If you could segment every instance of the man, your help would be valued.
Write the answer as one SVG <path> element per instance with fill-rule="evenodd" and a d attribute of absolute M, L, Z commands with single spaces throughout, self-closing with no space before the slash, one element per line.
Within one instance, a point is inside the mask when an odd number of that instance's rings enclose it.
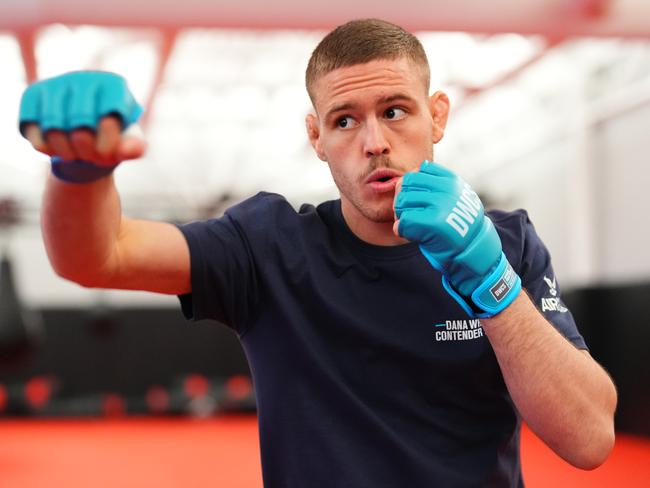
<path fill-rule="evenodd" d="M 346 23 L 328 34 L 314 51 L 307 69 L 307 86 L 316 112 L 306 119 L 308 136 L 319 158 L 328 163 L 341 199 L 294 211 L 280 195 L 262 193 L 228 210 L 223 218 L 181 226 L 123 218 L 110 171 L 121 161 L 142 155 L 143 143 L 119 131 L 137 118 L 138 109 L 120 79 L 104 73 L 73 73 L 31 86 L 23 98 L 20 128 L 36 149 L 55 156 L 43 203 L 43 233 L 50 259 L 57 273 L 84 286 L 146 290 L 179 295 L 187 318 L 214 318 L 232 327 L 241 339 L 252 368 L 258 403 L 264 484 L 271 487 L 523 486 L 518 451 L 521 418 L 559 455 L 579 468 L 592 469 L 603 463 L 613 446 L 616 393 L 610 378 L 589 355 L 569 312 L 561 305 L 549 256 L 524 212 L 484 212 L 479 199 L 467 184 L 433 161 L 433 145 L 442 139 L 449 110 L 448 96 L 438 91 L 429 97 L 429 66 L 418 39 L 396 26 L 376 19 Z M 550 291 L 551 282 L 556 306 L 542 314 L 535 307 Z"/>

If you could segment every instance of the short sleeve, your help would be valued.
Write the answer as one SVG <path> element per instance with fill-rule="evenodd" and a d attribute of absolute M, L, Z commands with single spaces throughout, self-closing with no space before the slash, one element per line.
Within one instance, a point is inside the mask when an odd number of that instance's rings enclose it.
<path fill-rule="evenodd" d="M 497 214 L 495 224 L 503 229 L 500 232 L 505 254 L 522 279 L 522 286 L 528 293 L 536 307 L 549 322 L 572 343 L 579 349 L 588 349 L 584 340 L 579 332 L 573 316 L 562 300 L 560 285 L 553 270 L 550 253 L 538 235 L 533 224 L 524 210 L 518 210 L 509 214 L 503 213 Z"/>
<path fill-rule="evenodd" d="M 241 335 L 245 330 L 258 301 L 256 264 L 248 237 L 243 229 L 242 223 L 238 222 L 236 210 L 230 209 L 222 218 L 193 222 L 179 227 L 186 239 L 190 250 L 192 293 L 179 296 L 184 317 L 192 320 L 211 319 L 216 320 L 232 328 Z"/>

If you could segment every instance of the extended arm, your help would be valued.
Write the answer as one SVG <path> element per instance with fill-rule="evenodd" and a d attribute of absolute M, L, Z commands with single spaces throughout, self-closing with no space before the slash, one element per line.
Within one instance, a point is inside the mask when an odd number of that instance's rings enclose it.
<path fill-rule="evenodd" d="M 510 306 L 494 317 L 482 319 L 483 328 L 494 350 L 510 394 L 520 414 L 536 434 L 560 456 L 572 465 L 584 469 L 594 469 L 604 462 L 614 445 L 614 428 L 613 417 L 617 399 L 615 387 L 607 374 L 587 352 L 578 349 L 565 339 L 537 310 L 523 290 Z"/>
<path fill-rule="evenodd" d="M 115 74 L 103 72 L 73 72 L 30 85 L 23 94 L 20 112 L 20 131 L 36 149 L 52 157 L 52 174 L 48 178 L 42 210 L 42 226 L 47 253 L 56 272 L 63 277 L 89 287 L 136 289 L 181 295 L 190 291 L 190 264 L 188 247 L 179 229 L 171 224 L 133 220 L 122 216 L 119 197 L 113 182 L 112 172 L 122 161 L 142 156 L 145 147 L 142 138 L 127 135 L 123 130 L 137 119 L 142 111 L 130 93 L 123 78 Z"/>
<path fill-rule="evenodd" d="M 129 219 L 122 216 L 119 197 L 113 181 L 113 177 L 109 175 L 94 182 L 85 184 L 72 184 L 64 182 L 52 176 L 48 178 L 42 209 L 42 226 L 45 245 L 50 260 L 56 272 L 63 277 L 89 287 L 135 289 L 172 294 L 181 294 L 190 292 L 190 274 L 189 251 L 185 240 L 178 228 L 171 224 Z"/>

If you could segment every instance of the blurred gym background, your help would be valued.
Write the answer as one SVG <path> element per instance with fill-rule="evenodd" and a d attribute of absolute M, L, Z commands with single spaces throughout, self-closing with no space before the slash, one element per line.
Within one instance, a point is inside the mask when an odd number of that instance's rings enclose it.
<path fill-rule="evenodd" d="M 315 157 L 305 135 L 304 118 L 311 108 L 304 86 L 304 70 L 311 51 L 329 29 L 354 17 L 381 17 L 417 33 L 426 48 L 432 70 L 432 90 L 445 89 L 453 105 L 445 138 L 436 148 L 436 159 L 469 180 L 489 206 L 507 209 L 525 207 L 551 252 L 564 296 L 594 356 L 612 375 L 619 389 L 618 438 L 640 450 L 622 451 L 594 473 L 577 473 L 544 451 L 526 430 L 524 438 L 524 469 L 529 486 L 547 486 L 555 465 L 562 486 L 650 486 L 650 440 L 650 221 L 650 3 L 644 0 L 444 0 L 385 2 L 331 0 L 322 4 L 283 0 L 267 4 L 259 0 L 228 2 L 154 0 L 97 2 L 76 0 L 2 0 L 0 8 L 0 438 L 12 440 L 0 450 L 0 485 L 9 486 L 198 486 L 223 474 L 224 486 L 260 486 L 254 416 L 232 417 L 242 413 L 255 414 L 255 400 L 245 359 L 233 333 L 213 323 L 188 324 L 182 318 L 176 298 L 146 293 L 88 290 L 59 279 L 48 264 L 39 229 L 40 198 L 48 166 L 46 157 L 33 151 L 16 129 L 20 95 L 29 82 L 73 70 L 98 69 L 121 73 L 146 111 L 141 123 L 150 148 L 145 158 L 123 164 L 115 174 L 126 215 L 181 223 L 221 215 L 227 207 L 263 189 L 282 193 L 296 206 L 338 197 L 326 165 Z M 144 428 L 130 419 L 143 419 L 149 436 L 168 425 L 146 422 L 188 418 L 206 419 L 199 428 L 209 437 L 189 444 L 197 423 L 185 424 L 187 448 L 167 455 L 160 478 L 102 478 L 116 471 L 103 464 L 101 476 L 76 464 L 64 483 L 53 474 L 62 468 L 43 453 L 41 475 L 49 473 L 48 483 L 23 466 L 21 454 L 44 442 L 59 457 L 60 440 L 77 429 L 101 429 L 100 424 L 69 420 L 106 418 L 112 433 Z M 210 476 L 182 470 L 189 458 L 213 463 Z M 81 459 L 88 455 L 82 436 L 72 452 Z M 109 444 L 130 435 L 107 437 L 92 433 Z M 607 467 L 625 461 L 634 463 L 616 471 Z M 217 456 L 216 438 L 226 446 Z M 250 468 L 252 478 L 236 478 Z M 241 457 L 233 443 L 241 439 Z"/>

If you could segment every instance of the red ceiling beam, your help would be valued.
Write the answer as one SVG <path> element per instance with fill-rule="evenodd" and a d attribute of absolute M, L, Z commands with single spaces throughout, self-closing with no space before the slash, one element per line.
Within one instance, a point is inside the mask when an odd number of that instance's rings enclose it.
<path fill-rule="evenodd" d="M 611 5 L 611 0 L 571 0 L 564 5 L 568 15 L 581 19 L 588 20 L 596 20 L 604 18 L 607 14 Z"/>
<path fill-rule="evenodd" d="M 141 122 L 142 126 L 146 128 L 149 122 L 153 106 L 161 84 L 164 77 L 165 71 L 167 65 L 177 37 L 178 31 L 174 29 L 162 29 L 162 40 L 159 46 L 158 56 L 159 60 L 151 91 L 145 105 L 145 110 Z"/>
<path fill-rule="evenodd" d="M 547 37 L 547 44 L 544 49 L 520 65 L 488 84 L 480 87 L 463 87 L 465 93 L 465 97 L 461 106 L 475 97 L 489 90 L 506 83 L 512 80 L 529 67 L 545 56 L 549 50 L 556 46 L 565 40 L 565 36 Z M 571 0 L 565 7 L 569 16 L 587 20 L 596 20 L 606 16 L 612 0 Z"/>
<path fill-rule="evenodd" d="M 19 43 L 27 83 L 32 83 L 37 80 L 37 64 L 35 54 L 35 48 L 36 30 L 32 29 L 15 31 L 14 34 Z"/>
<path fill-rule="evenodd" d="M 499 0 L 492 2 L 473 0 L 442 1 L 406 0 L 399 2 L 329 0 L 326 8 L 295 0 L 279 0 L 270 7 L 259 0 L 241 0 L 237 2 L 210 2 L 203 0 L 164 1 L 154 0 L 112 0 L 108 2 L 90 2 L 83 0 L 0 0 L 0 29 L 15 29 L 19 26 L 34 27 L 55 23 L 70 25 L 83 24 L 126 27 L 187 28 L 196 27 L 219 28 L 328 30 L 351 18 L 367 16 L 368 12 L 396 23 L 410 30 L 441 30 L 492 34 L 506 32 L 561 36 L 605 36 L 650 38 L 650 24 L 647 20 L 648 13 L 647 0 L 621 1 L 614 4 L 613 0 L 538 0 L 526 2 Z"/>

